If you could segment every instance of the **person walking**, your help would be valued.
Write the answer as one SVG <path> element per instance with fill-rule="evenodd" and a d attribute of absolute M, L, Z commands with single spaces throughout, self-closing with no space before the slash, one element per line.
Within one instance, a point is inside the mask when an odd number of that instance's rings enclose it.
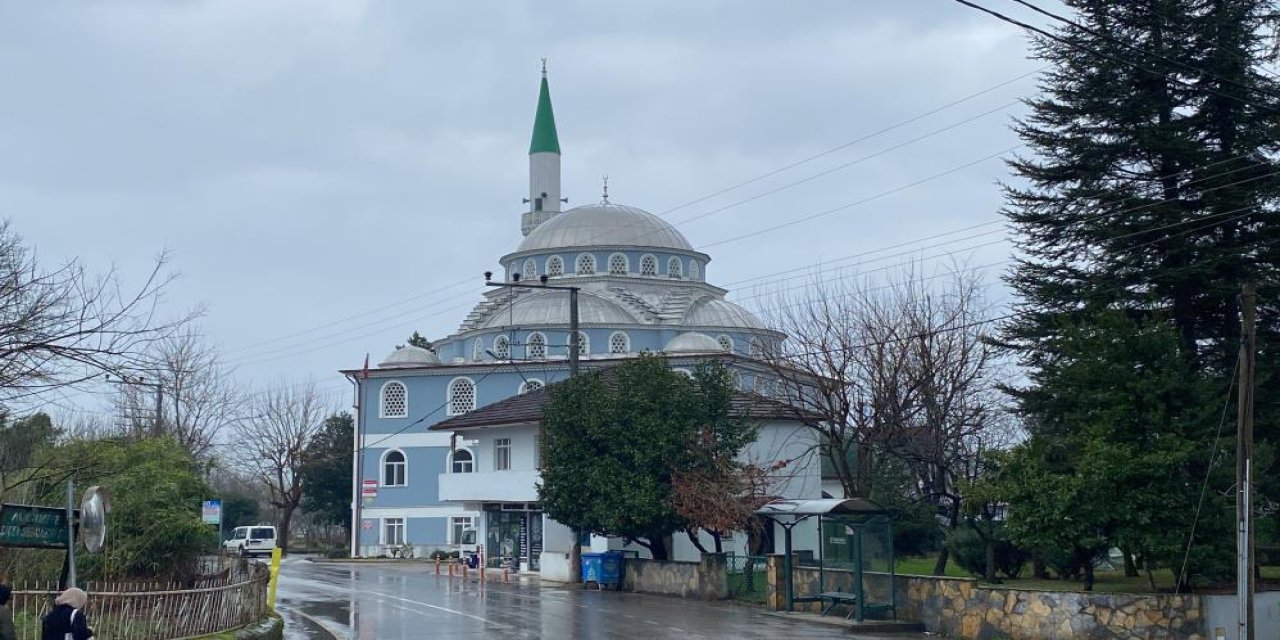
<path fill-rule="evenodd" d="M 0 640 L 17 640 L 17 636 L 12 613 L 9 604 L 12 594 L 11 586 L 0 583 Z"/>
<path fill-rule="evenodd" d="M 42 640 L 93 640 L 94 634 L 88 624 L 84 609 L 87 604 L 88 595 L 82 590 L 74 587 L 65 590 L 55 598 L 55 607 L 46 614 L 42 621 Z"/>

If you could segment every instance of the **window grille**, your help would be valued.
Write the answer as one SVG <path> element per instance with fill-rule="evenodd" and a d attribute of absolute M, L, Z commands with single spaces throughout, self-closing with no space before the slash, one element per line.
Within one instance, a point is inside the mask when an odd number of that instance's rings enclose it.
<path fill-rule="evenodd" d="M 629 338 L 627 334 L 623 332 L 615 332 L 610 337 L 610 354 L 624 354 L 629 353 Z"/>
<path fill-rule="evenodd" d="M 627 275 L 629 268 L 627 257 L 624 254 L 616 253 L 610 256 L 609 261 L 609 271 L 610 275 Z"/>
<path fill-rule="evenodd" d="M 381 418 L 402 418 L 407 416 L 407 391 L 405 385 L 399 382 L 388 382 L 382 387 L 381 410 Z"/>
<path fill-rule="evenodd" d="M 530 359 L 542 359 L 546 358 L 546 340 L 542 333 L 530 333 L 527 339 L 526 350 L 526 357 Z"/>
<path fill-rule="evenodd" d="M 644 255 L 641 260 L 641 268 L 640 272 L 642 276 L 656 276 L 657 266 L 657 259 L 652 255 Z"/>
<path fill-rule="evenodd" d="M 467 413 L 475 409 L 476 403 L 476 386 L 469 378 L 458 378 L 451 382 L 449 386 L 448 411 L 449 415 L 459 415 Z"/>

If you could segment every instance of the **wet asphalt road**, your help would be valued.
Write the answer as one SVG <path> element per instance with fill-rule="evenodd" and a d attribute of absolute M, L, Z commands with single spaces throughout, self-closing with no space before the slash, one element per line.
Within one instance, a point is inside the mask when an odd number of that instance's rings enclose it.
<path fill-rule="evenodd" d="M 287 620 L 287 640 L 337 638 L 365 640 L 460 638 L 527 639 L 665 638 L 802 639 L 853 638 L 842 629 L 769 617 L 749 607 L 723 603 L 704 603 L 666 597 L 526 583 L 477 582 L 473 573 L 470 580 L 435 575 L 431 564 L 324 564 L 291 557 L 282 566 L 278 587 L 278 607 Z"/>

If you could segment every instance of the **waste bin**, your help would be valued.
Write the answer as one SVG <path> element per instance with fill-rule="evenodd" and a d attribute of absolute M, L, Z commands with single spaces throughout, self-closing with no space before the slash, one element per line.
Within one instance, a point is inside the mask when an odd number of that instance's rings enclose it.
<path fill-rule="evenodd" d="M 599 590 L 609 586 L 620 589 L 622 580 L 623 553 L 616 551 L 598 553 L 582 553 L 581 558 L 581 572 L 584 586 L 594 582 Z"/>

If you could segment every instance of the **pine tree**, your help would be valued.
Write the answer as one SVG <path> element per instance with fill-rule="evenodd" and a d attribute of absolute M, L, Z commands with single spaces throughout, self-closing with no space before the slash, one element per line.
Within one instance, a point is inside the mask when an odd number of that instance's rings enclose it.
<path fill-rule="evenodd" d="M 1123 339 L 1117 328 L 1097 325 L 1105 310 L 1122 313 L 1135 323 L 1168 323 L 1177 338 L 1167 345 L 1184 364 L 1178 368 L 1186 387 L 1216 389 L 1220 400 L 1226 393 L 1239 346 L 1238 298 L 1242 282 L 1257 281 L 1263 308 L 1274 307 L 1279 291 L 1280 225 L 1273 220 L 1280 191 L 1276 155 L 1280 141 L 1280 83 L 1263 71 L 1266 29 L 1274 25 L 1268 3 L 1257 0 L 1068 0 L 1074 23 L 1034 41 L 1035 55 L 1054 64 L 1041 83 L 1042 95 L 1027 101 L 1032 113 L 1014 126 L 1033 153 L 1009 163 L 1020 181 L 1006 187 L 1007 209 L 1020 254 L 1007 280 L 1019 299 L 1014 317 L 1002 327 L 1002 339 L 1028 369 L 1032 385 L 1014 392 L 1032 434 L 1027 451 L 1051 451 L 1077 436 L 1057 429 L 1069 407 L 1094 403 L 1096 391 L 1065 383 L 1061 371 L 1078 360 L 1065 348 L 1069 337 L 1084 329 L 1105 345 L 1108 330 Z M 1213 411 L 1200 411 L 1197 424 L 1180 422 L 1176 436 L 1196 445 L 1168 465 L 1175 486 L 1198 487 L 1207 467 L 1216 419 Z M 1280 387 L 1267 370 L 1265 355 L 1280 346 L 1276 316 L 1261 313 L 1258 397 L 1273 397 Z M 1256 436 L 1263 441 L 1276 438 L 1275 414 L 1258 406 Z M 1164 408 L 1130 406 L 1129 421 L 1151 411 L 1171 412 L 1182 399 L 1158 394 Z M 1123 444 L 1123 431 L 1101 431 L 1096 444 L 1100 452 Z M 1138 535 L 1120 518 L 1108 543 Z M 1120 365 L 1143 366 L 1122 350 L 1112 350 Z M 1138 537 L 1138 543 L 1170 548 L 1182 543 Z M 1075 474 L 1044 463 L 1042 473 Z M 1191 509 L 1185 500 L 1169 508 Z"/>

